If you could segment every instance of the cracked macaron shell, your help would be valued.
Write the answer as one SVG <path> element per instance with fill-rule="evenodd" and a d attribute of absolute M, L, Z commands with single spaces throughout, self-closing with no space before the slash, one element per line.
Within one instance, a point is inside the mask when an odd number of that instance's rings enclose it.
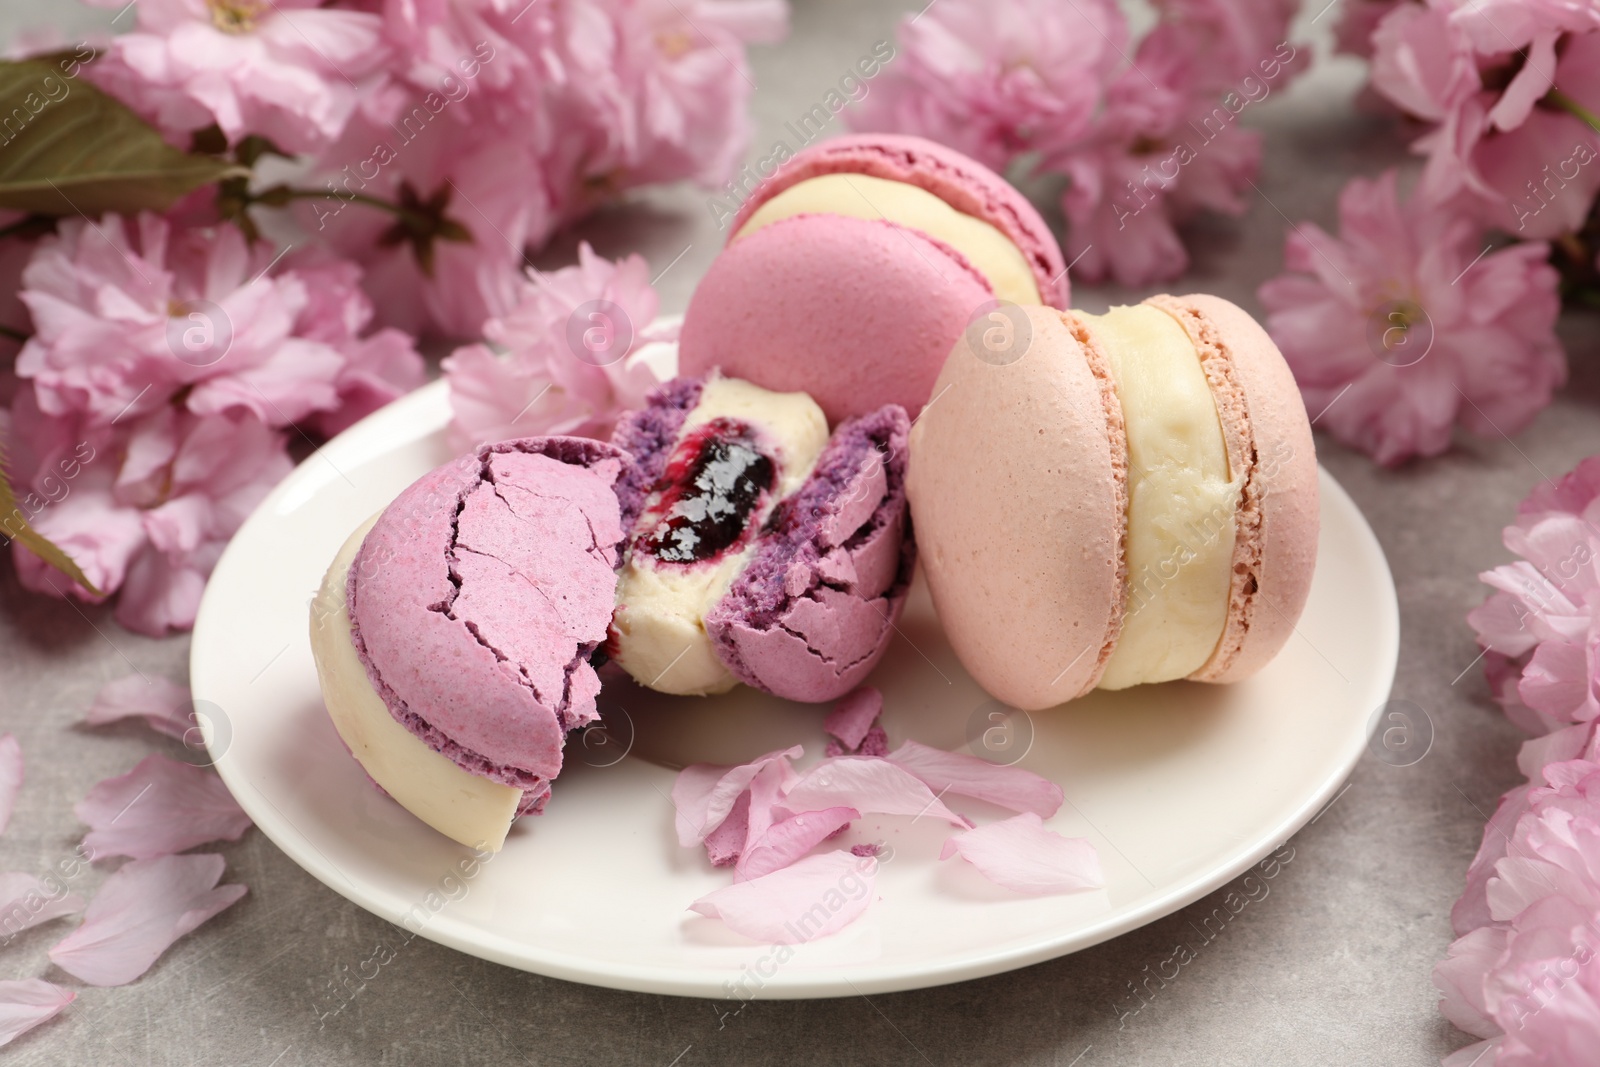
<path fill-rule="evenodd" d="M 599 681 L 588 657 L 604 641 L 613 606 L 616 566 L 624 533 L 615 485 L 628 459 L 612 445 L 584 439 L 553 437 L 514 440 L 491 445 L 429 473 L 406 489 L 380 516 L 351 566 L 347 595 L 355 646 L 371 682 L 398 723 L 464 770 L 526 790 L 522 813 L 540 808 L 561 765 L 565 732 L 595 719 Z"/>
<path fill-rule="evenodd" d="M 906 597 L 916 559 L 904 487 L 909 420 L 903 408 L 891 405 L 843 424 L 834 433 L 807 482 L 781 504 L 749 564 L 706 618 L 706 627 L 720 658 L 742 682 L 781 697 L 806 702 L 832 701 L 860 685 L 884 654 Z"/>
<path fill-rule="evenodd" d="M 756 188 L 740 209 L 730 226 L 730 243 L 760 206 L 790 187 L 814 177 L 838 173 L 857 173 L 911 184 L 932 193 L 962 213 L 989 223 L 1014 242 L 1030 265 L 1043 302 L 1065 310 L 1070 300 L 1070 285 L 1062 252 L 1049 227 L 1026 197 L 1002 177 L 970 157 L 938 143 L 911 135 L 868 133 L 836 137 L 799 152 Z"/>

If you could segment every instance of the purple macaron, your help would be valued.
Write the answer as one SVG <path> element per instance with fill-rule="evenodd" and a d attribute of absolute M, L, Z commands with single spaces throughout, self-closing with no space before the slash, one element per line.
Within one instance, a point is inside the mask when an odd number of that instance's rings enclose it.
<path fill-rule="evenodd" d="M 347 591 L 353 643 L 370 681 L 398 723 L 469 773 L 523 789 L 519 815 L 541 810 L 562 764 L 564 734 L 597 718 L 595 699 L 601 685 L 590 660 L 607 635 L 625 526 L 616 488 L 630 460 L 624 452 L 602 441 L 550 436 L 492 444 L 432 471 L 411 485 L 385 510 L 364 540 L 350 568 Z"/>
<path fill-rule="evenodd" d="M 704 624 L 718 658 L 740 682 L 784 698 L 816 703 L 835 699 L 858 686 L 883 655 L 909 588 L 916 556 L 904 486 L 909 420 L 903 408 L 892 404 L 842 423 L 833 433 L 804 484 L 778 504 L 754 540 L 749 561 L 720 600 L 705 615 Z M 616 487 L 624 516 L 637 518 L 660 483 L 683 425 L 700 398 L 704 380 L 678 378 L 656 389 L 645 407 L 622 418 L 612 440 L 634 459 Z"/>

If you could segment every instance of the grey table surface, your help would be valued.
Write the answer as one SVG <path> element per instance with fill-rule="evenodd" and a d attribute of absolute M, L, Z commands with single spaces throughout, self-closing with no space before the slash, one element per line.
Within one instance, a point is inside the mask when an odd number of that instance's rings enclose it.
<path fill-rule="evenodd" d="M 1462 438 L 1449 455 L 1389 473 L 1319 436 L 1319 458 L 1361 506 L 1388 556 L 1398 588 L 1403 628 L 1395 695 L 1420 704 L 1436 727 L 1432 750 L 1417 764 L 1399 768 L 1365 755 L 1339 799 L 1291 841 L 1295 857 L 1270 890 L 1136 1014 L 1125 1015 L 1131 986 L 1186 937 L 1187 922 L 1217 906 L 1223 891 L 1134 932 L 1076 954 L 995 977 L 915 992 L 803 1002 L 758 1001 L 734 1017 L 718 1002 L 613 991 L 522 973 L 418 939 L 340 1014 L 320 1027 L 316 1010 L 335 976 L 385 935 L 388 925 L 316 882 L 256 831 L 220 849 L 249 896 L 176 946 L 143 978 L 121 989 L 84 988 L 49 964 L 45 951 L 67 928 L 60 921 L 28 932 L 0 954 L 0 978 L 45 976 L 81 991 L 67 1012 L 0 1053 L 19 1065 L 579 1064 L 654 1067 L 754 1063 L 1014 1065 L 1427 1064 L 1468 1041 L 1438 1015 L 1429 972 L 1452 938 L 1447 916 L 1497 796 L 1519 781 L 1513 760 L 1519 736 L 1490 701 L 1464 615 L 1485 593 L 1475 574 L 1508 558 L 1498 537 L 1516 502 L 1543 476 L 1555 477 L 1600 447 L 1600 319 L 1568 313 L 1561 327 L 1573 364 L 1572 383 L 1516 442 Z M 0 563 L 0 728 L 18 734 L 29 775 L 0 854 L 0 869 L 44 872 L 69 853 L 83 832 L 71 807 L 96 780 L 123 772 L 160 742 L 136 727 L 88 732 L 75 725 L 100 684 L 138 670 L 185 679 L 188 638 L 148 639 L 120 630 L 105 609 L 83 609 L 24 593 L 8 562 Z M 1406 160 L 1401 132 L 1352 106 L 1364 68 L 1337 58 L 1251 111 L 1246 121 L 1268 133 L 1259 195 L 1242 219 L 1202 221 L 1191 233 L 1192 270 L 1175 288 L 1219 293 L 1259 312 L 1255 287 L 1280 269 L 1286 218 L 1334 224 L 1336 193 L 1346 177 Z M 850 64 L 891 32 L 906 5 L 858 0 L 795 0 L 789 40 L 754 52 L 756 152 L 771 144 L 786 120 L 809 109 Z M 564 262 L 581 236 L 610 256 L 638 250 L 659 270 L 681 256 L 660 281 L 665 311 L 680 310 L 720 242 L 702 191 L 676 187 L 638 196 L 557 238 L 542 261 Z M 113 17 L 53 0 L 9 0 L 0 11 L 0 40 L 41 21 L 78 33 Z M 1075 302 L 1091 310 L 1145 294 L 1078 286 Z"/>

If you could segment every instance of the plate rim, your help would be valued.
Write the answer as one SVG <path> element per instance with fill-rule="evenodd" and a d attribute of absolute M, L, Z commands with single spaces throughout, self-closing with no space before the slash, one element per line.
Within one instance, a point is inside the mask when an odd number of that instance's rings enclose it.
<path fill-rule="evenodd" d="M 1177 911 L 1229 883 L 1281 847 L 1326 807 L 1360 760 L 1378 717 L 1370 717 L 1361 743 L 1342 756 L 1321 784 L 1265 834 L 1228 858 L 1134 908 L 1064 934 L 1032 940 L 1024 945 L 959 953 L 930 964 L 877 966 L 872 964 L 824 965 L 799 973 L 781 968 L 755 994 L 761 999 L 798 1000 L 915 990 L 995 975 L 1074 953 L 1140 928 Z M 602 961 L 524 943 L 521 953 L 492 944 L 492 932 L 443 910 L 418 930 L 407 931 L 463 953 L 524 971 L 600 987 L 662 995 L 722 998 L 732 996 L 724 970 L 687 971 L 666 966 Z M 397 926 L 407 909 L 389 907 L 380 889 L 369 887 L 364 894 L 294 828 L 230 756 L 231 744 L 214 751 L 215 736 L 207 729 L 205 739 L 212 761 L 228 790 L 265 836 L 295 864 L 348 901 Z M 388 421 L 404 422 L 413 442 L 437 433 L 449 423 L 446 381 L 438 378 L 366 416 L 308 455 L 258 504 L 220 555 L 212 575 L 231 565 L 248 527 L 273 517 L 281 500 L 295 490 L 300 471 L 321 459 L 333 466 L 338 453 L 357 450 L 352 443 Z M 1370 673 L 1380 707 L 1392 694 L 1398 663 L 1400 628 L 1398 597 L 1387 558 L 1369 522 L 1344 487 L 1319 463 L 1319 488 L 1325 509 L 1330 495 L 1355 518 L 1360 550 L 1375 562 L 1384 600 L 1375 607 L 1385 661 Z M 208 580 L 196 617 L 190 653 L 190 684 L 194 700 L 206 699 L 201 667 L 217 628 L 207 623 L 218 612 L 219 584 Z M 751 951 L 772 948 L 752 941 Z"/>

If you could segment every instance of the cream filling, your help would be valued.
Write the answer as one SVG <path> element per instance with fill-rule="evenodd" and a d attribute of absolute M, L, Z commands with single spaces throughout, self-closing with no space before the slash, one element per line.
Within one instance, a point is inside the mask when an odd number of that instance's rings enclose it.
<path fill-rule="evenodd" d="M 644 553 L 629 552 L 619 577 L 611 643 L 613 658 L 637 681 L 650 688 L 678 695 L 702 695 L 725 692 L 737 682 L 718 657 L 704 627 L 704 615 L 720 600 L 754 553 L 753 541 L 741 551 L 728 554 L 714 563 L 668 564 Z M 673 447 L 695 428 L 721 416 L 752 424 L 776 450 L 777 485 L 749 520 L 757 528 L 765 522 L 776 502 L 797 490 L 809 476 L 828 437 L 827 421 L 818 405 L 805 393 L 773 393 L 741 380 L 713 377 L 707 381 L 698 404 L 690 411 Z M 630 537 L 636 537 L 654 527 L 659 517 L 654 494 Z"/>
<path fill-rule="evenodd" d="M 1236 513 L 1243 479 L 1232 476 L 1215 401 L 1191 340 L 1174 318 L 1153 306 L 1115 307 L 1102 316 L 1089 315 L 1107 355 L 1124 416 L 1128 448 L 1128 599 L 1120 636 L 1099 685 L 1107 689 L 1184 678 L 1207 662 L 1222 634 L 1228 612 Z"/>
<path fill-rule="evenodd" d="M 743 237 L 771 223 L 800 214 L 825 213 L 872 220 L 884 219 L 922 232 L 956 249 L 989 281 L 998 299 L 1016 304 L 1036 305 L 1041 303 L 1037 280 L 1027 260 L 1015 243 L 992 224 L 958 211 L 938 196 L 913 184 L 861 174 L 834 173 L 806 179 L 774 196 L 753 213 L 735 237 Z"/>
<path fill-rule="evenodd" d="M 353 532 L 335 556 L 311 605 L 310 639 L 323 697 L 337 732 L 369 776 L 406 809 L 433 828 L 460 843 L 479 850 L 499 851 L 516 815 L 523 790 L 473 775 L 433 750 L 395 721 L 369 679 L 354 646 L 346 601 L 347 573 L 364 538 L 378 517 L 374 516 Z"/>

